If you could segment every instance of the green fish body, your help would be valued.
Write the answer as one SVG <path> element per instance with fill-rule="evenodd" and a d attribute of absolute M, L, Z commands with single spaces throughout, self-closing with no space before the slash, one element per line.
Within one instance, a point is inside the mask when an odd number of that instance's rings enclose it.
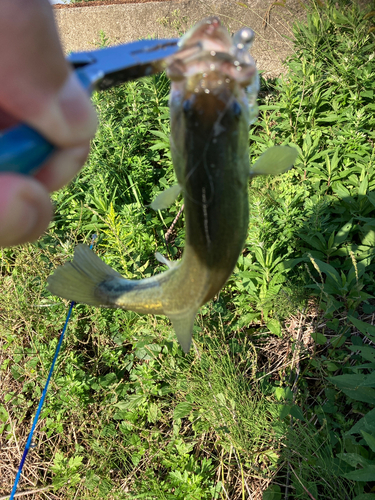
<path fill-rule="evenodd" d="M 79 245 L 76 249 L 73 261 L 57 269 L 47 282 L 52 294 L 77 302 L 104 307 L 118 307 L 142 313 L 163 314 L 170 318 L 180 344 L 185 352 L 190 350 L 194 320 L 199 308 L 218 293 L 232 273 L 245 242 L 249 218 L 248 195 L 248 181 L 252 175 L 277 174 L 291 167 L 296 157 L 296 150 L 286 147 L 275 147 L 263 154 L 250 171 L 248 143 L 249 124 L 256 119 L 256 99 L 258 88 L 258 78 L 255 64 L 248 51 L 253 36 L 251 30 L 244 28 L 231 38 L 215 16 L 199 22 L 182 39 L 179 53 L 168 62 L 167 73 L 172 81 L 170 101 L 171 121 L 171 152 L 178 184 L 160 195 L 151 206 L 156 209 L 166 208 L 182 190 L 185 207 L 186 241 L 182 260 L 173 264 L 158 256 L 170 266 L 169 270 L 153 277 L 141 280 L 128 280 L 108 266 L 85 245 Z"/>

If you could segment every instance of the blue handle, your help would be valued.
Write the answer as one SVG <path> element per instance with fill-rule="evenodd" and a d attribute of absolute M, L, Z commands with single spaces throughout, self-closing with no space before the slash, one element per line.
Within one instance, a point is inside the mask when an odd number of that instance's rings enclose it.
<path fill-rule="evenodd" d="M 46 161 L 56 148 L 37 132 L 26 125 L 22 124 L 7 130 L 0 135 L 0 172 L 10 172 L 24 174 L 31 174 Z"/>
<path fill-rule="evenodd" d="M 0 132 L 0 172 L 10 172 L 28 175 L 33 174 L 51 155 L 56 150 L 56 146 L 47 141 L 45 138 L 32 128 L 24 124 L 20 124 L 12 128 Z M 82 69 L 77 69 L 76 74 L 85 89 L 91 94 L 92 89 L 91 82 L 88 77 Z"/>

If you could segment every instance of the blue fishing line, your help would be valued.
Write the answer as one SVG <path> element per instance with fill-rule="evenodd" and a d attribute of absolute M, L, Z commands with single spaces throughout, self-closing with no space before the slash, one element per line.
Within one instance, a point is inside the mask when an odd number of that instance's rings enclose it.
<path fill-rule="evenodd" d="M 73 300 L 70 305 L 69 309 L 63 329 L 58 342 L 54 356 L 43 392 L 38 406 L 28 438 L 25 447 L 18 470 L 12 490 L 10 495 L 9 500 L 13 500 L 17 489 L 18 484 L 27 455 L 31 446 L 33 434 L 39 418 L 44 402 L 47 392 L 50 380 L 51 379 L 55 364 L 57 360 L 67 327 L 75 303 Z M 93 234 L 91 242 L 90 248 L 91 250 L 98 235 Z"/>

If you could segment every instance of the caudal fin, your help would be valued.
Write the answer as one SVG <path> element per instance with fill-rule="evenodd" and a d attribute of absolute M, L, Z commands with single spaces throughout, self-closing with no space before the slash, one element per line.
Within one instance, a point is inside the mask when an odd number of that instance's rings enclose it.
<path fill-rule="evenodd" d="M 97 306 L 104 305 L 103 300 L 95 294 L 98 285 L 103 282 L 118 277 L 122 276 L 106 264 L 86 245 L 78 245 L 75 250 L 73 261 L 65 264 L 66 265 L 57 268 L 52 276 L 47 279 L 48 288 L 51 293 L 60 297 L 80 303 Z"/>
<path fill-rule="evenodd" d="M 75 250 L 73 261 L 57 268 L 52 276 L 47 279 L 48 288 L 51 293 L 60 297 L 80 303 L 97 306 L 121 307 L 143 313 L 166 314 L 171 320 L 181 347 L 187 353 L 190 348 L 192 337 L 194 320 L 201 301 L 201 299 L 187 311 L 180 313 L 170 313 L 163 310 L 162 301 L 162 289 L 155 277 L 137 281 L 126 280 L 118 273 L 105 263 L 86 245 L 78 245 Z M 116 300 L 120 295 L 123 299 L 120 305 Z M 172 275 L 170 270 L 161 275 Z M 165 264 L 167 259 L 158 256 Z M 124 296 L 128 297 L 128 301 L 124 300 Z M 141 295 L 147 291 L 148 295 Z"/>

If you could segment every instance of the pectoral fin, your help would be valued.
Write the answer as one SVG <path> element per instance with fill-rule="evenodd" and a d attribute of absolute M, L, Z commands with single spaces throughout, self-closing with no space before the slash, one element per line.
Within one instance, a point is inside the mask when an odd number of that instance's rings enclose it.
<path fill-rule="evenodd" d="M 194 322 L 197 310 L 192 312 L 190 312 L 181 316 L 180 315 L 172 316 L 168 315 L 171 320 L 178 340 L 184 352 L 188 353 L 190 349 L 192 339 L 193 329 Z"/>
<path fill-rule="evenodd" d="M 251 178 L 258 175 L 277 175 L 291 168 L 296 160 L 298 153 L 296 149 L 286 146 L 274 146 L 263 153 L 260 157 L 250 169 L 250 176 Z"/>
<path fill-rule="evenodd" d="M 180 193 L 182 188 L 179 184 L 176 184 L 159 194 L 151 204 L 150 207 L 155 210 L 162 210 L 169 207 L 176 199 Z"/>
<path fill-rule="evenodd" d="M 161 263 L 165 265 L 170 269 L 171 269 L 177 265 L 178 263 L 177 261 L 173 262 L 168 259 L 158 252 L 155 253 L 155 258 Z"/>

